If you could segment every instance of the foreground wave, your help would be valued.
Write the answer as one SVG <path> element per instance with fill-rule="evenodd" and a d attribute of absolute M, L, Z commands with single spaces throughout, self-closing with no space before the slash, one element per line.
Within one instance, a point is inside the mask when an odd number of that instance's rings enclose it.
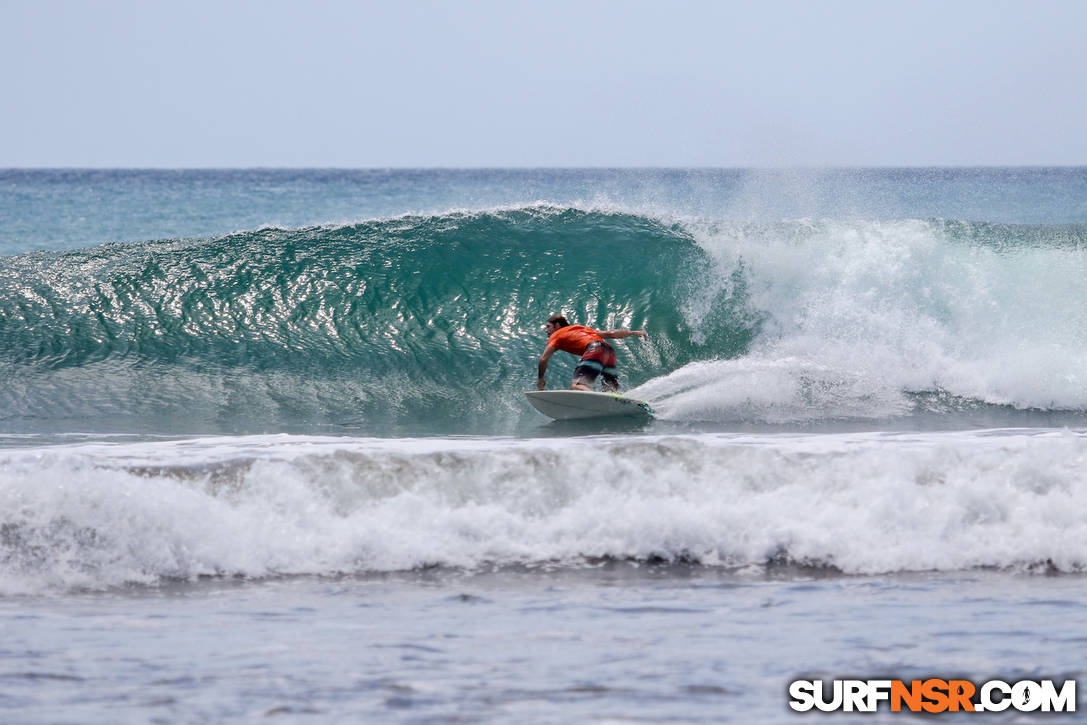
<path fill-rule="evenodd" d="M 831 568 L 849 574 L 990 567 L 1078 572 L 1087 567 L 1087 487 L 1083 472 L 1087 434 L 1067 431 L 1009 430 L 982 433 L 631 437 L 531 441 L 468 439 L 383 440 L 268 436 L 131 443 L 92 443 L 5 451 L 0 460 L 0 592 L 106 587 L 202 577 L 358 574 L 437 566 L 473 568 L 510 565 L 582 566 L 601 557 L 757 568 L 784 563 Z"/>

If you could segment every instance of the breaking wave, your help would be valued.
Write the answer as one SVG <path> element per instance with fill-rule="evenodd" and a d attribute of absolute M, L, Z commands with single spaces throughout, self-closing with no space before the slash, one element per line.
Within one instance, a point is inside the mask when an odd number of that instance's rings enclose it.
<path fill-rule="evenodd" d="M 543 346 L 542 321 L 557 311 L 593 327 L 645 327 L 652 340 L 619 343 L 622 375 L 669 421 L 760 424 L 883 418 L 948 410 L 1086 411 L 1087 407 L 1087 225 L 1000 225 L 938 220 L 749 223 L 678 219 L 540 204 L 527 207 L 392 218 L 337 227 L 264 229 L 216 238 L 112 244 L 71 252 L 36 252 L 0 259 L 0 369 L 10 382 L 0 393 L 0 425 L 12 431 L 139 430 L 162 433 L 341 432 L 367 435 L 513 431 L 536 419 L 518 395 L 533 383 L 536 356 Z M 564 383 L 573 359 L 553 365 L 552 386 Z"/>

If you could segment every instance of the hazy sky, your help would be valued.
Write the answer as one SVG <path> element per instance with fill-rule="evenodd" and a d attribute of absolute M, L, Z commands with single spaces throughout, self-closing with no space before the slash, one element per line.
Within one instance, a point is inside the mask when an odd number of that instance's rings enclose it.
<path fill-rule="evenodd" d="M 484 1 L 297 2 L 0 0 L 0 166 L 122 167 L 649 166 L 1012 165 L 1087 164 L 1087 1 L 790 2 Z"/>

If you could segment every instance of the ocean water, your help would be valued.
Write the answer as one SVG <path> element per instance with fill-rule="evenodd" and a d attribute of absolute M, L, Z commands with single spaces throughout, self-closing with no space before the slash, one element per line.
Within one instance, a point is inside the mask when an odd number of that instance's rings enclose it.
<path fill-rule="evenodd" d="M 1025 169 L 698 170 L 448 170 L 0 171 L 0 719 L 6 722 L 192 722 L 269 719 L 320 722 L 797 722 L 786 691 L 795 678 L 1084 679 L 1087 535 L 1087 168 Z M 551 423 L 526 404 L 551 313 L 597 327 L 645 328 L 650 339 L 617 342 L 623 387 L 657 411 L 652 421 Z M 549 387 L 566 387 L 575 360 L 558 355 L 549 367 Z M 1004 713 L 1002 721 L 1048 720 L 1053 715 Z M 868 722 L 918 719 L 885 711 Z"/>

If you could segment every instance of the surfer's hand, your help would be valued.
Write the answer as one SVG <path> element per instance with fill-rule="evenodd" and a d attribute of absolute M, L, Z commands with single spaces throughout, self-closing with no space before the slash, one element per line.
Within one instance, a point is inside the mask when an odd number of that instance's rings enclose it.
<path fill-rule="evenodd" d="M 540 377 L 537 381 L 537 390 L 544 390 L 546 385 L 546 381 L 544 377 Z"/>
<path fill-rule="evenodd" d="M 648 340 L 648 335 L 646 331 L 642 330 L 636 330 L 638 331 L 634 331 L 634 334 L 642 339 Z"/>

